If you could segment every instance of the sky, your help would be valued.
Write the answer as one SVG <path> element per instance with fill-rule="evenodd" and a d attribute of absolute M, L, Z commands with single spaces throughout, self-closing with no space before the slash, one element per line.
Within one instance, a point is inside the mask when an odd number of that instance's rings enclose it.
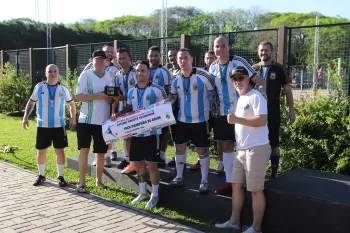
<path fill-rule="evenodd" d="M 89 18 L 95 19 L 99 21 L 103 20 L 110 19 L 124 15 L 149 15 L 153 10 L 161 8 L 162 0 L 50 0 L 51 8 L 51 22 L 64 23 L 70 23 Z M 233 0 L 168 0 L 168 7 L 175 6 L 194 6 L 202 9 L 206 12 L 218 11 L 222 9 L 235 8 L 249 9 L 257 6 L 265 12 L 271 11 L 276 12 L 296 12 L 301 13 L 318 12 L 327 16 L 339 16 L 350 19 L 350 0 L 334 0 L 330 1 L 322 0 L 299 0 L 287 1 L 275 0 L 262 1 L 260 0 L 245 0 L 241 1 Z M 0 17 L 0 21 L 15 18 L 30 18 L 35 19 L 35 2 L 39 1 L 39 20 L 45 23 L 47 18 L 46 11 L 47 0 L 0 0 L 1 12 Z M 100 9 L 98 4 L 101 4 Z M 261 3 L 269 2 L 265 4 Z"/>

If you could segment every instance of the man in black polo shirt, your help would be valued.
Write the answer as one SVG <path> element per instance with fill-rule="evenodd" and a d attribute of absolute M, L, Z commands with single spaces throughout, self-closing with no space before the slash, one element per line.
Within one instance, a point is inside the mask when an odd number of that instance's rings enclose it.
<path fill-rule="evenodd" d="M 287 102 L 289 107 L 289 115 L 290 123 L 293 123 L 295 120 L 295 116 L 293 98 L 292 92 L 290 86 L 290 81 L 287 74 L 286 70 L 284 66 L 272 60 L 273 45 L 270 42 L 264 41 L 259 44 L 258 51 L 259 58 L 261 59 L 260 63 L 254 65 L 253 67 L 257 72 L 262 77 L 265 82 L 266 86 L 266 91 L 268 103 L 268 118 L 269 138 L 272 151 L 270 159 L 271 161 L 271 177 L 274 178 L 278 175 L 277 174 L 280 156 L 279 145 L 280 112 L 280 98 L 282 87 L 286 95 Z"/>

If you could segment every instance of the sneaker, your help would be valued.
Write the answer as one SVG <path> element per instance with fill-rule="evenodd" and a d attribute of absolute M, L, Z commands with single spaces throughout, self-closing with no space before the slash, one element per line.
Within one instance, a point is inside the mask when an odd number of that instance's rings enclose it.
<path fill-rule="evenodd" d="M 208 182 L 202 181 L 199 187 L 199 192 L 200 194 L 204 194 L 209 192 L 209 186 Z"/>
<path fill-rule="evenodd" d="M 241 226 L 237 224 L 231 224 L 230 221 L 227 221 L 227 222 L 219 224 L 215 224 L 215 226 L 216 228 L 227 229 L 241 230 Z"/>
<path fill-rule="evenodd" d="M 129 165 L 129 162 L 124 159 L 124 160 L 121 161 L 117 166 L 118 169 L 123 169 Z"/>
<path fill-rule="evenodd" d="M 216 190 L 215 191 L 216 194 L 220 195 L 232 193 L 232 184 L 227 182 L 224 183 L 226 184 L 222 185 L 224 186 Z"/>
<path fill-rule="evenodd" d="M 224 167 L 224 165 L 219 163 L 218 165 L 218 169 L 214 172 L 218 175 L 220 175 L 225 174 Z"/>
<path fill-rule="evenodd" d="M 66 181 L 65 181 L 63 176 L 60 176 L 57 178 L 59 186 L 62 187 L 66 187 L 68 185 Z"/>
<path fill-rule="evenodd" d="M 78 193 L 86 193 L 87 191 L 86 192 L 86 187 L 84 186 L 77 185 L 77 188 L 76 189 Z"/>
<path fill-rule="evenodd" d="M 176 165 L 175 158 L 174 156 L 171 160 L 171 161 L 168 162 L 168 166 L 171 167 L 175 167 Z"/>
<path fill-rule="evenodd" d="M 41 175 L 38 175 L 36 180 L 33 185 L 35 186 L 39 186 L 43 184 L 42 183 L 46 180 L 46 177 Z"/>
<path fill-rule="evenodd" d="M 165 160 L 161 159 L 160 158 L 160 162 L 158 164 L 159 169 L 160 168 L 164 168 L 166 163 L 165 164 Z"/>
<path fill-rule="evenodd" d="M 92 161 L 92 166 L 96 166 L 97 161 L 96 156 L 93 162 Z"/>
<path fill-rule="evenodd" d="M 189 169 L 192 171 L 200 170 L 201 167 L 200 162 L 198 159 L 197 163 L 192 165 Z"/>
<path fill-rule="evenodd" d="M 179 187 L 183 185 L 184 183 L 182 178 L 174 178 L 169 184 L 169 186 L 174 187 Z"/>
<path fill-rule="evenodd" d="M 149 197 L 149 195 L 147 194 L 139 194 L 134 200 L 133 199 L 131 203 L 139 203 L 143 201 L 148 199 Z"/>
<path fill-rule="evenodd" d="M 158 203 L 159 201 L 159 197 L 151 196 L 150 200 L 148 202 L 145 207 L 146 208 L 150 209 L 155 207 Z"/>
<path fill-rule="evenodd" d="M 254 228 L 250 227 L 248 229 L 242 232 L 243 233 L 262 233 L 262 231 L 259 232 L 254 230 Z"/>
<path fill-rule="evenodd" d="M 117 152 L 115 151 L 113 151 L 111 157 L 112 162 L 113 161 L 117 161 Z"/>
<path fill-rule="evenodd" d="M 110 168 L 111 166 L 111 159 L 109 156 L 105 158 L 104 167 L 106 167 Z"/>
<path fill-rule="evenodd" d="M 121 173 L 124 174 L 128 174 L 132 172 L 135 172 L 136 171 L 136 167 L 135 163 L 129 163 L 129 165 L 125 168 L 123 169 Z"/>
<path fill-rule="evenodd" d="M 98 188 L 103 189 L 107 189 L 107 187 L 101 183 L 96 183 L 95 187 L 96 186 Z"/>

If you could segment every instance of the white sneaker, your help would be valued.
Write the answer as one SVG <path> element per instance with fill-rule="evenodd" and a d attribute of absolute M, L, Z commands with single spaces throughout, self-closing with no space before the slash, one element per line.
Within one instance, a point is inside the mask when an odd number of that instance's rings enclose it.
<path fill-rule="evenodd" d="M 149 195 L 147 194 L 139 194 L 134 200 L 133 199 L 131 203 L 139 203 L 143 201 L 148 199 L 149 197 Z"/>
<path fill-rule="evenodd" d="M 228 228 L 230 229 L 241 230 L 241 226 L 237 224 L 231 224 L 230 221 L 225 222 L 220 224 L 215 224 L 215 227 L 218 228 L 224 229 Z"/>
<path fill-rule="evenodd" d="M 150 200 L 147 202 L 149 203 L 147 203 L 145 208 L 146 208 L 150 209 L 155 207 L 159 201 L 159 197 L 157 197 L 151 196 Z"/>
<path fill-rule="evenodd" d="M 96 166 L 97 161 L 96 156 L 93 162 L 92 161 L 92 166 Z"/>
<path fill-rule="evenodd" d="M 241 233 L 262 233 L 262 231 L 260 232 L 255 231 L 251 226 L 250 228 L 249 228 L 246 230 Z"/>

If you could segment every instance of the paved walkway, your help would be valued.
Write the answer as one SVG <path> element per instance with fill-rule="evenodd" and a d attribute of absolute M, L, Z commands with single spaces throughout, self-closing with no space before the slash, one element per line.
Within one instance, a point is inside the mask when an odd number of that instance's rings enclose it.
<path fill-rule="evenodd" d="M 37 187 L 31 186 L 37 175 L 12 166 L 6 163 L 0 162 L 0 232 L 8 233 L 15 232 L 31 232 L 35 233 L 50 232 L 91 232 L 95 233 L 112 232 L 124 233 L 135 232 L 142 233 L 149 232 L 153 233 L 164 232 L 192 232 L 199 233 L 199 231 L 190 228 L 161 218 L 148 213 L 120 205 L 89 194 L 78 194 L 73 188 L 59 188 L 56 182 L 47 181 L 44 186 Z"/>

